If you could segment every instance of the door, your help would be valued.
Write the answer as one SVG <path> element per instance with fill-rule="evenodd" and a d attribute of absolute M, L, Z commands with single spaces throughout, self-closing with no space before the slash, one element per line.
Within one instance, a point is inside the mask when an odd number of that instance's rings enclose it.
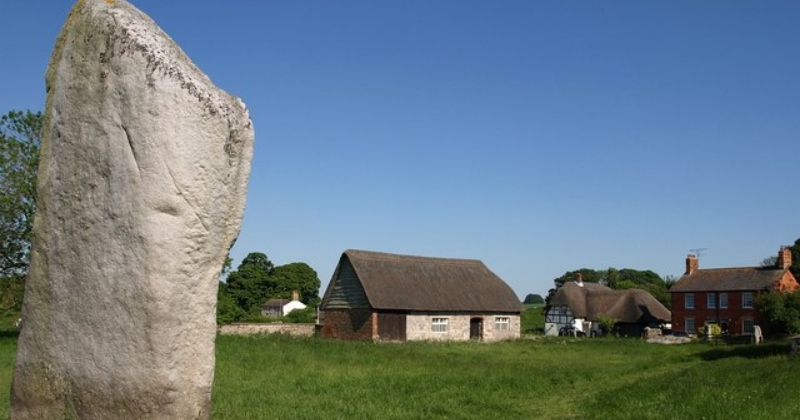
<path fill-rule="evenodd" d="M 479 340 L 483 338 L 483 318 L 470 318 L 470 339 Z"/>

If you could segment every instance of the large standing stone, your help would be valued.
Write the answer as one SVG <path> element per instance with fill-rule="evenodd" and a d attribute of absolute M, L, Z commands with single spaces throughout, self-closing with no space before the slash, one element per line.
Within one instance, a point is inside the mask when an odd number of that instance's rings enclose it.
<path fill-rule="evenodd" d="M 13 419 L 208 419 L 214 369 L 215 310 L 218 275 L 227 252 L 238 233 L 243 213 L 254 136 L 247 110 L 240 100 L 216 88 L 154 22 L 123 0 L 81 0 L 74 6 L 58 38 L 46 76 L 48 93 L 39 180 L 38 209 L 34 226 L 34 246 L 23 311 L 23 324 L 13 377 L 11 405 Z"/>

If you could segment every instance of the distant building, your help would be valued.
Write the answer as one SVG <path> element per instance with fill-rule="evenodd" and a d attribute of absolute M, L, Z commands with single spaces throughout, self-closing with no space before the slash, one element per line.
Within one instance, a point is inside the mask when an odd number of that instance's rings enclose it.
<path fill-rule="evenodd" d="M 345 339 L 388 340 L 467 340 L 471 339 L 491 341 L 520 338 L 520 315 L 522 306 L 517 296 L 507 284 L 478 260 L 452 259 L 411 256 L 348 249 L 342 255 L 320 305 L 324 320 L 321 330 L 322 336 Z"/>
<path fill-rule="evenodd" d="M 616 327 L 619 334 L 638 336 L 649 326 L 656 326 L 670 322 L 671 316 L 670 311 L 647 291 L 639 289 L 615 290 L 601 284 L 582 281 L 580 274 L 576 282 L 567 282 L 553 295 L 545 311 L 545 335 L 600 335 L 609 332 L 600 330 L 599 321 L 603 316 L 617 320 Z"/>
<path fill-rule="evenodd" d="M 769 267 L 752 267 L 700 269 L 697 257 L 692 254 L 687 256 L 685 273 L 670 290 L 672 303 L 672 325 L 674 330 L 695 333 L 706 324 L 718 324 L 723 333 L 736 334 L 754 334 L 756 325 L 762 324 L 761 315 L 754 306 L 755 297 L 760 293 L 772 290 L 792 292 L 800 287 L 789 269 L 792 264 L 791 248 L 781 247 L 775 266 Z"/>
<path fill-rule="evenodd" d="M 305 309 L 306 305 L 299 301 L 299 295 L 297 291 L 292 291 L 292 299 L 271 299 L 264 303 L 261 308 L 261 312 L 262 316 L 276 318 L 287 315 L 292 311 L 298 309 Z"/>

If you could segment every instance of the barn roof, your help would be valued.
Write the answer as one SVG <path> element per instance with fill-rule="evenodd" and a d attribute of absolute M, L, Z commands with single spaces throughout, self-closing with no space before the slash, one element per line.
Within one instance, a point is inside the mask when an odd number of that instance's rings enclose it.
<path fill-rule="evenodd" d="M 677 283 L 670 288 L 670 292 L 729 291 L 763 290 L 774 287 L 785 275 L 788 269 L 773 267 L 743 267 L 739 268 L 698 269 L 689 274 L 682 276 Z"/>
<path fill-rule="evenodd" d="M 499 277 L 485 266 L 481 261 L 472 259 L 455 259 L 402 255 L 352 249 L 344 252 L 340 261 L 340 267 L 346 260 L 352 265 L 371 307 L 375 309 L 394 310 L 465 312 L 503 312 L 520 313 L 522 307 L 518 298 L 511 288 Z"/>
<path fill-rule="evenodd" d="M 631 323 L 637 323 L 657 321 L 668 321 L 672 318 L 670 311 L 647 291 L 638 289 L 615 290 L 603 285 L 595 283 L 583 283 L 567 282 L 552 296 L 549 306 L 567 306 L 576 318 L 584 318 L 590 320 L 596 320 L 601 316 L 613 317 L 620 322 Z"/>

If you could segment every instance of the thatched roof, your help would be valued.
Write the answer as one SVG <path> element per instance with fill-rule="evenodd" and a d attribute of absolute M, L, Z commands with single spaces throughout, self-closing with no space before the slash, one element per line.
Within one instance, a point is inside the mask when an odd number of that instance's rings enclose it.
<path fill-rule="evenodd" d="M 581 283 L 569 282 L 560 287 L 550 301 L 549 306 L 568 306 L 575 317 L 596 321 L 601 316 L 613 317 L 620 322 L 631 323 L 646 323 L 671 320 L 671 314 L 668 309 L 645 290 L 635 289 L 615 290 L 597 283 Z"/>
<path fill-rule="evenodd" d="M 342 256 L 326 293 L 326 301 L 329 296 L 343 264 L 350 264 L 354 270 L 369 304 L 372 309 L 414 311 L 463 312 L 487 312 L 520 313 L 522 307 L 518 298 L 511 288 L 499 277 L 478 260 L 437 258 L 393 254 L 359 250 L 346 250 Z"/>
<path fill-rule="evenodd" d="M 681 277 L 677 283 L 670 288 L 670 292 L 691 292 L 714 291 L 741 291 L 770 289 L 779 283 L 789 269 L 773 267 L 743 267 L 736 268 L 698 269 Z"/>

